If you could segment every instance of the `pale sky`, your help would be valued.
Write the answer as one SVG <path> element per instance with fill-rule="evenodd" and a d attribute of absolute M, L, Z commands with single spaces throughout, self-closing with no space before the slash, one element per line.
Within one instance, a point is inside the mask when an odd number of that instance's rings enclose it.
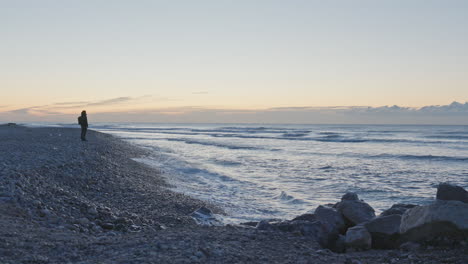
<path fill-rule="evenodd" d="M 140 111 L 192 107 L 211 109 L 264 109 L 278 107 L 370 106 L 396 105 L 416 107 L 468 101 L 468 0 L 381 0 L 332 1 L 294 0 L 283 1 L 277 0 L 120 1 L 10 0 L 0 0 L 0 112 L 28 109 L 32 107 L 47 107 L 49 112 L 70 114 L 85 108 L 92 112 Z M 49 114 L 44 111 L 36 114 L 40 116 Z"/>

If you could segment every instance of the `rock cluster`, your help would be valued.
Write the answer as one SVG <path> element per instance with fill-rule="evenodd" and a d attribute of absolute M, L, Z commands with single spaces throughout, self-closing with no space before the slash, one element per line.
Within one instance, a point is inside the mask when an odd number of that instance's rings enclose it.
<path fill-rule="evenodd" d="M 333 205 L 319 205 L 313 213 L 308 213 L 297 217 L 290 221 L 263 220 L 256 225 L 257 229 L 274 231 L 297 232 L 303 235 L 311 236 L 323 246 L 337 252 L 366 250 L 371 248 L 380 249 L 415 248 L 415 245 L 423 244 L 444 245 L 450 245 L 461 243 L 468 239 L 468 205 L 466 201 L 466 192 L 462 187 L 451 185 L 447 183 L 443 183 L 438 186 L 437 198 L 433 203 L 426 205 L 396 204 L 376 216 L 373 208 L 358 197 L 357 193 L 346 193 L 339 202 Z"/>

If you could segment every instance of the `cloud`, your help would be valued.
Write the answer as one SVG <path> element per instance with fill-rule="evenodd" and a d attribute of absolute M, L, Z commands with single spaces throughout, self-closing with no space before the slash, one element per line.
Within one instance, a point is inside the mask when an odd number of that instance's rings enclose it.
<path fill-rule="evenodd" d="M 91 103 L 88 103 L 84 105 L 82 105 L 83 107 L 90 106 L 101 106 L 112 105 L 127 102 L 134 100 L 134 98 L 130 97 L 119 97 L 117 98 L 109 99 Z"/>
<path fill-rule="evenodd" d="M 79 101 L 77 102 L 62 102 L 54 103 L 51 105 L 62 106 L 77 105 L 87 104 L 89 102 L 83 101 Z"/>
<path fill-rule="evenodd" d="M 34 109 L 33 107 L 29 107 L 29 108 L 16 109 L 16 110 L 9 111 L 10 113 L 17 114 L 29 114 L 32 109 Z"/>
<path fill-rule="evenodd" d="M 31 114 L 37 111 L 46 106 L 34 106 L 30 107 L 23 108 L 7 111 L 7 112 L 15 114 Z"/>
<path fill-rule="evenodd" d="M 138 105 L 144 102 L 169 101 L 173 101 L 174 99 L 163 97 L 155 97 L 151 95 L 144 95 L 137 97 L 119 97 L 101 100 L 91 101 L 71 101 L 57 102 L 47 105 L 33 106 L 0 112 L 0 121 L 46 121 L 48 122 L 63 121 L 74 119 L 75 114 L 70 112 L 80 111 L 87 108 L 93 108 L 94 113 L 98 113 L 98 108 L 101 113 L 105 107 L 122 104 L 126 104 L 127 108 L 131 109 L 132 105 Z"/>
<path fill-rule="evenodd" d="M 72 109 L 79 108 L 95 106 L 105 106 L 118 104 L 133 101 L 139 98 L 125 97 L 118 97 L 116 98 L 97 101 L 91 101 L 85 102 L 87 101 L 73 102 L 59 102 L 48 105 L 34 106 L 12 110 L 5 112 L 11 115 L 59 115 L 64 114 L 60 110 Z"/>
<path fill-rule="evenodd" d="M 108 99 L 97 101 L 90 101 L 68 102 L 63 102 L 53 103 L 53 104 L 48 106 L 48 107 L 58 109 L 62 108 L 63 109 L 80 108 L 94 106 L 102 106 L 113 105 L 128 102 L 135 100 L 135 98 L 129 97 L 118 97 L 116 98 Z"/>
<path fill-rule="evenodd" d="M 448 105 L 439 106 L 426 106 L 421 108 L 420 111 L 428 113 L 442 113 L 446 112 L 455 113 L 467 113 L 468 111 L 468 101 L 463 104 L 458 102 L 452 102 L 452 103 Z"/>
<path fill-rule="evenodd" d="M 109 121 L 157 122 L 170 123 L 265 123 L 332 124 L 461 124 L 468 125 L 468 104 L 453 103 L 446 106 L 434 106 L 438 113 L 432 112 L 428 113 L 428 107 L 422 108 L 417 108 L 394 106 L 371 107 L 359 106 L 348 107 L 344 106 L 320 107 L 290 107 L 272 108 L 260 110 L 236 109 L 211 109 L 200 107 L 184 107 L 157 109 L 150 109 L 137 111 L 126 113 L 104 113 L 95 115 L 95 120 L 104 122 Z"/>
<path fill-rule="evenodd" d="M 66 102 L 60 102 L 54 103 L 45 107 L 45 108 L 56 111 L 74 109 L 78 109 L 90 107 L 98 107 L 115 105 L 122 104 L 128 104 L 137 103 L 144 99 L 148 99 L 152 98 L 153 101 L 168 101 L 171 99 L 162 97 L 160 98 L 156 98 L 151 95 L 144 95 L 137 97 L 120 97 L 114 98 L 95 101 L 88 101 Z"/>
<path fill-rule="evenodd" d="M 149 109 L 107 112 L 89 112 L 90 122 L 152 122 L 175 123 L 270 123 L 329 124 L 453 124 L 468 125 L 468 103 L 453 102 L 447 105 L 424 106 L 420 108 L 393 106 L 369 107 L 365 106 L 298 107 L 288 107 L 272 108 L 257 110 L 220 108 L 216 109 L 194 106 L 163 108 L 153 108 Z M 63 114 L 53 108 L 41 106 L 18 109 L 9 112 L 8 120 L 16 121 L 29 120 L 45 121 L 66 122 L 74 122 L 75 114 Z M 126 97 L 121 97 L 88 103 L 81 105 L 106 105 L 138 102 L 138 98 Z M 5 115 L 0 113 L 0 120 L 6 120 Z"/>

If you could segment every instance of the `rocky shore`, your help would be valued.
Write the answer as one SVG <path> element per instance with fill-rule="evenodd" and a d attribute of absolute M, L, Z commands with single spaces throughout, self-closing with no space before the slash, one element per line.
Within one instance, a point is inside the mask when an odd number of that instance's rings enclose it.
<path fill-rule="evenodd" d="M 292 220 L 279 221 L 275 220 L 246 223 L 242 225 L 219 225 L 212 213 L 223 214 L 222 205 L 215 205 L 170 191 L 162 175 L 157 171 L 130 159 L 147 155 L 145 151 L 106 134 L 89 131 L 88 142 L 81 142 L 78 129 L 62 128 L 30 128 L 11 124 L 0 126 L 0 263 L 379 263 L 465 263 L 468 256 L 467 237 L 468 209 L 466 192 L 463 188 L 446 184 L 440 184 L 434 204 L 422 206 L 398 204 L 376 216 L 371 206 L 352 193 L 345 194 L 339 202 L 321 206 Z"/>

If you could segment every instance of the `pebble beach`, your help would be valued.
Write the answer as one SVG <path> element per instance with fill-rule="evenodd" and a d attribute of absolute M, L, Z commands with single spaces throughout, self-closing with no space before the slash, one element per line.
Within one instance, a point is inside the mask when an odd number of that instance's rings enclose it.
<path fill-rule="evenodd" d="M 145 157 L 146 151 L 121 140 L 111 135 L 89 130 L 86 143 L 81 141 L 79 128 L 33 128 L 12 124 L 0 126 L 0 263 L 207 263 L 460 263 L 465 263 L 467 255 L 466 243 L 452 247 L 422 246 L 411 249 L 371 250 L 340 253 L 325 249 L 312 237 L 298 233 L 256 228 L 246 225 L 228 225 L 204 226 L 196 223 L 192 213 L 200 208 L 207 208 L 215 214 L 224 214 L 223 205 L 200 200 L 172 191 L 160 170 L 137 162 L 132 159 Z"/>

